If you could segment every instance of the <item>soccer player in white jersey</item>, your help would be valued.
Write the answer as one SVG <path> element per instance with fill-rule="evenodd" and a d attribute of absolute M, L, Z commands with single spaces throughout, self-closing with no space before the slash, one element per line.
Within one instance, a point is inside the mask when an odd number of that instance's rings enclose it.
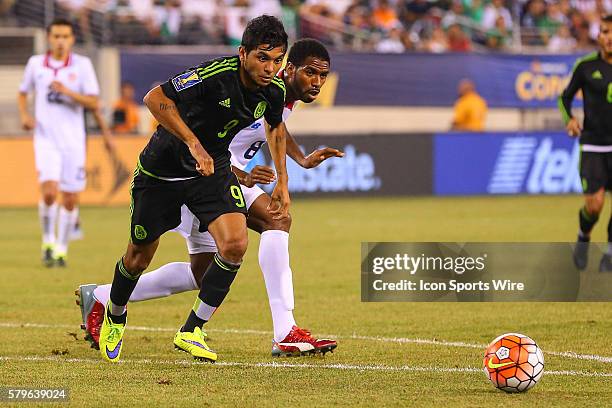
<path fill-rule="evenodd" d="M 69 240 L 78 218 L 78 193 L 84 190 L 86 181 L 85 166 L 85 147 L 86 141 L 84 115 L 85 108 L 97 111 L 99 87 L 91 61 L 86 57 L 71 52 L 75 39 L 72 24 L 68 20 L 56 19 L 47 27 L 47 35 L 49 51 L 45 54 L 32 56 L 27 63 L 18 96 L 18 104 L 22 126 L 26 130 L 34 130 L 34 147 L 36 168 L 42 196 L 39 206 L 39 213 L 42 229 L 42 241 L 43 261 L 48 266 L 65 266 Z M 31 91 L 35 94 L 34 118 L 28 111 L 27 97 Z M 57 202 L 60 191 L 62 198 L 58 216 Z M 106 134 L 107 147 L 110 142 Z"/>
<path fill-rule="evenodd" d="M 288 241 L 291 218 L 274 220 L 267 209 L 272 198 L 254 183 L 266 184 L 274 181 L 275 175 L 271 168 L 257 165 L 250 174 L 243 171 L 266 141 L 264 120 L 259 120 L 238 133 L 231 144 L 232 164 L 241 184 L 249 215 L 247 222 L 250 229 L 261 233 L 259 261 L 267 290 L 274 328 L 272 356 L 325 353 L 334 349 L 337 345 L 335 340 L 317 339 L 311 336 L 310 332 L 297 326 L 293 314 L 294 302 L 292 276 L 289 259 Z M 183 205 L 180 226 L 175 230 L 186 238 L 191 264 L 181 262 L 171 263 L 142 276 L 129 300 L 140 301 L 168 296 L 175 293 L 198 289 L 203 274 L 217 250 L 213 239 L 208 232 L 199 232 L 199 220 Z M 330 60 L 328 52 L 320 42 L 310 39 L 296 41 L 289 51 L 287 67 L 279 74 L 284 81 L 287 91 L 283 116 L 285 121 L 298 101 L 309 103 L 316 99 L 330 71 Z M 80 304 L 86 337 L 94 348 L 98 346 L 99 331 L 106 303 L 109 297 L 110 285 L 82 285 L 75 293 Z M 344 153 L 329 147 L 316 150 L 306 157 L 293 138 L 287 132 L 287 154 L 304 168 L 312 168 L 331 157 L 342 157 Z"/>

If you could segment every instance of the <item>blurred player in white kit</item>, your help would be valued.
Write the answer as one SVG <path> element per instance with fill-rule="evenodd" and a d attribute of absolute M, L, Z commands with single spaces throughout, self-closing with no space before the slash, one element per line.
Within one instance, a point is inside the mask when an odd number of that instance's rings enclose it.
<path fill-rule="evenodd" d="M 84 109 L 93 110 L 99 121 L 98 106 L 99 85 L 90 58 L 72 53 L 75 40 L 72 22 L 62 19 L 56 19 L 47 28 L 48 53 L 30 57 L 19 89 L 18 104 L 22 126 L 26 130 L 34 130 L 34 141 L 35 161 L 42 197 L 39 203 L 39 213 L 42 230 L 42 251 L 43 261 L 46 266 L 65 266 L 70 236 L 78 219 L 78 194 L 85 189 L 86 177 L 85 168 L 86 142 Z M 28 111 L 27 99 L 30 92 L 35 94 L 34 118 Z M 106 148 L 112 147 L 109 135 L 104 133 Z M 58 213 L 58 196 L 61 191 L 61 206 Z"/>

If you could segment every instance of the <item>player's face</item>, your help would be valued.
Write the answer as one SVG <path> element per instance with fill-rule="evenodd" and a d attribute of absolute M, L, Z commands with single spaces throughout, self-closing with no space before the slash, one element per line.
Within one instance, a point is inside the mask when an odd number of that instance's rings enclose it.
<path fill-rule="evenodd" d="M 603 52 L 609 56 L 612 56 L 612 23 L 608 22 L 602 22 L 600 28 L 600 32 L 598 37 L 598 41 L 601 48 Z"/>
<path fill-rule="evenodd" d="M 48 39 L 49 49 L 53 55 L 58 56 L 63 56 L 70 52 L 74 43 L 75 39 L 72 30 L 71 26 L 61 25 L 53 25 L 50 30 L 48 35 Z"/>
<path fill-rule="evenodd" d="M 250 80 L 256 85 L 261 87 L 269 85 L 280 69 L 286 51 L 284 47 L 277 47 L 270 50 L 267 44 L 262 44 L 255 49 L 247 53 L 243 47 L 240 47 L 240 54 L 241 62 Z"/>
<path fill-rule="evenodd" d="M 316 100 L 326 80 L 330 70 L 330 66 L 329 62 L 320 59 L 316 57 L 307 57 L 303 65 L 296 67 L 289 62 L 285 71 L 289 85 L 300 100 L 306 103 L 310 103 Z"/>

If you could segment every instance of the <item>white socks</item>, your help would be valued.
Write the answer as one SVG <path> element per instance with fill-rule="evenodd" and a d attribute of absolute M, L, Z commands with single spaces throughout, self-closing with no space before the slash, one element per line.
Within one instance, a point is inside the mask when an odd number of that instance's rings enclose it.
<path fill-rule="evenodd" d="M 134 290 L 131 295 L 129 301 L 135 302 L 170 296 L 170 295 L 198 289 L 198 286 L 191 271 L 189 263 L 181 262 L 177 262 L 164 265 L 158 269 L 141 275 Z M 108 302 L 110 295 L 111 284 L 99 286 L 94 290 L 94 297 L 104 305 Z"/>
<path fill-rule="evenodd" d="M 64 207 L 60 207 L 58 221 L 57 236 L 57 240 L 54 252 L 58 255 L 63 255 L 64 257 L 67 253 L 68 243 L 70 239 L 70 235 L 74 228 L 78 217 L 78 211 L 76 208 L 71 211 L 66 210 Z"/>
<path fill-rule="evenodd" d="M 272 315 L 274 330 L 274 340 L 278 342 L 282 341 L 289 333 L 295 322 L 292 311 L 294 307 L 294 300 L 292 278 L 292 272 L 289 264 L 288 233 L 280 230 L 269 230 L 262 233 L 261 236 L 258 255 L 260 267 L 263 273 L 265 283 Z"/>
<path fill-rule="evenodd" d="M 42 232 L 42 240 L 43 246 L 47 247 L 51 247 L 55 244 L 56 240 L 55 230 L 57 214 L 58 205 L 55 203 L 51 205 L 46 205 L 43 201 L 39 201 L 39 216 Z"/>

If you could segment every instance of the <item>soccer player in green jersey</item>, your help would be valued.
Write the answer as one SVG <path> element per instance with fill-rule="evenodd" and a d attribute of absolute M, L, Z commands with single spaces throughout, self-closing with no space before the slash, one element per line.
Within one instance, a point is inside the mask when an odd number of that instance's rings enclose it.
<path fill-rule="evenodd" d="M 218 251 L 204 274 L 196 303 L 184 324 L 175 336 L 174 345 L 200 359 L 215 361 L 218 355 L 205 344 L 202 328 L 225 298 L 240 266 L 247 246 L 246 204 L 236 177 L 231 171 L 229 145 L 237 132 L 264 116 L 268 129 L 267 138 L 277 171 L 277 184 L 271 195 L 269 211 L 277 218 L 287 217 L 289 204 L 285 160 L 286 150 L 285 139 L 286 131 L 282 116 L 286 91 L 284 83 L 276 77 L 287 49 L 287 35 L 281 22 L 276 18 L 264 15 L 251 20 L 245 29 L 238 55 L 207 61 L 174 77 L 145 95 L 145 103 L 160 125 L 140 155 L 131 191 L 132 201 L 131 240 L 124 256 L 117 262 L 109 299 L 100 333 L 100 352 L 107 361 L 119 361 L 127 314 L 125 307 L 140 275 L 148 266 L 157 248 L 160 235 L 180 225 L 182 205 L 186 205 L 200 222 L 200 231 L 209 231 L 215 241 Z"/>
<path fill-rule="evenodd" d="M 580 59 L 576 62 L 570 82 L 559 99 L 559 105 L 569 136 L 578 137 L 581 149 L 580 174 L 586 202 L 579 212 L 579 230 L 577 244 L 574 251 L 574 261 L 577 268 L 581 270 L 586 268 L 588 261 L 588 245 L 593 227 L 598 220 L 604 204 L 605 190 L 612 190 L 612 14 L 602 18 L 598 38 L 599 50 Z M 608 252 L 601 258 L 599 271 L 612 271 L 612 217 L 608 224 Z M 572 100 L 579 90 L 583 92 L 584 104 L 584 122 L 582 127 L 571 111 Z"/>

